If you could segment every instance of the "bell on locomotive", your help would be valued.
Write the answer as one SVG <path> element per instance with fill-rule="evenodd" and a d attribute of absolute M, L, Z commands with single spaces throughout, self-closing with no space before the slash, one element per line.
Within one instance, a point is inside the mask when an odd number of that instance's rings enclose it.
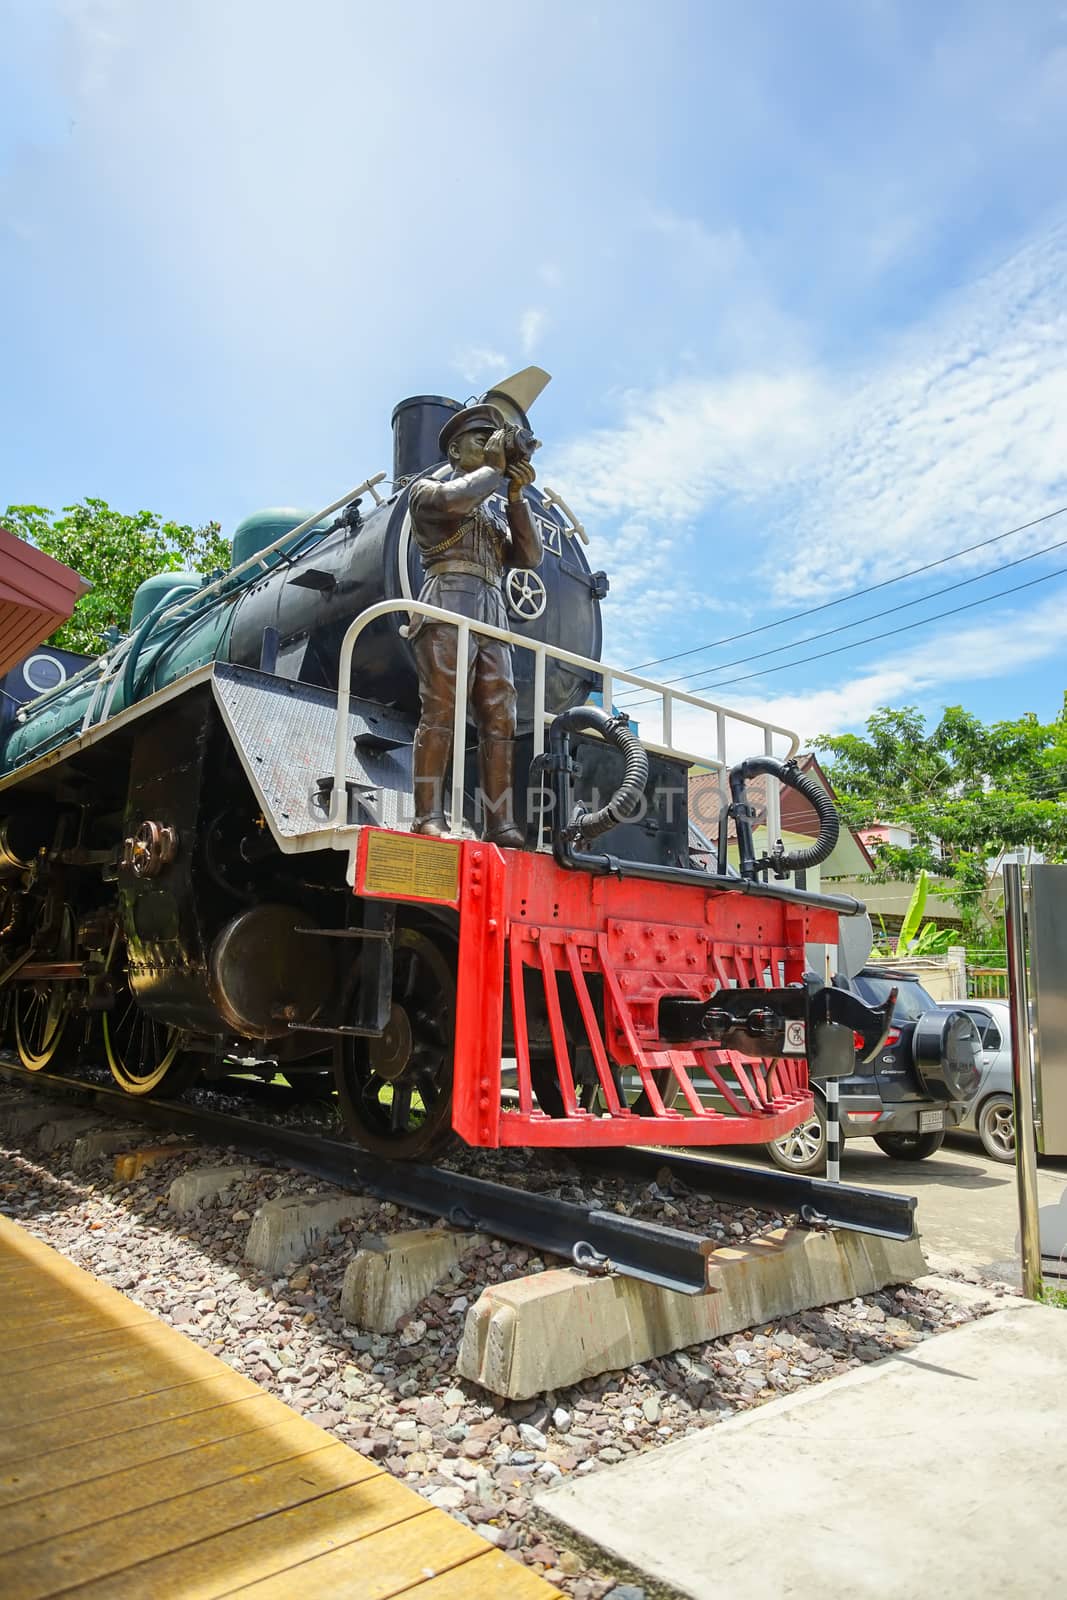
<path fill-rule="evenodd" d="M 285 1077 L 331 1097 L 353 1138 L 396 1159 L 431 1158 L 456 1137 L 472 1146 L 709 1145 L 771 1142 L 811 1116 L 813 1085 L 875 1049 L 889 1022 L 809 970 L 838 945 L 839 919 L 863 914 L 859 902 L 795 882 L 829 857 L 837 832 L 832 806 L 789 761 L 797 742 L 787 730 L 757 722 L 758 748 L 782 751 L 725 770 L 727 708 L 684 695 L 687 716 L 706 718 L 707 750 L 678 749 L 669 732 L 679 692 L 600 661 L 607 575 L 590 567 L 586 531 L 544 481 L 530 413 L 549 376 L 530 367 L 470 401 L 421 394 L 394 407 L 392 483 L 380 471 L 313 514 L 282 508 L 253 514 L 234 531 L 231 568 L 220 576 L 162 573 L 139 591 L 125 637 L 22 704 L 0 734 L 0 1028 L 26 1070 L 72 1070 L 103 1062 L 130 1095 L 164 1095 L 235 1073 Z M 775 844 L 779 786 L 806 792 L 819 817 L 819 839 L 802 853 Z M 698 762 L 720 779 L 718 846 L 692 831 L 688 803 L 690 769 Z M 660 699 L 663 729 L 651 742 L 613 706 L 611 684 Z M 765 839 L 746 785 L 766 785 Z"/>

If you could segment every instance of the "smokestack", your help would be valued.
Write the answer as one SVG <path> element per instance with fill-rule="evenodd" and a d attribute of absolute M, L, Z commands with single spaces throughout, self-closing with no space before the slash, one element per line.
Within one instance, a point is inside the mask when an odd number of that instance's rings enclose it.
<path fill-rule="evenodd" d="M 461 403 L 446 397 L 430 395 L 421 395 L 404 399 L 395 406 L 391 418 L 394 438 L 393 478 L 399 484 L 443 459 L 438 446 L 438 435 L 450 416 L 462 409 Z"/>

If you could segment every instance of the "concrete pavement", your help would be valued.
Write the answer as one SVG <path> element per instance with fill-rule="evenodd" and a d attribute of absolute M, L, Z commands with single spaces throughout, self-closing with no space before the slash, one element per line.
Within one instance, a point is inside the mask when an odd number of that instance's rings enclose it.
<path fill-rule="evenodd" d="M 887 1157 L 870 1138 L 849 1139 L 843 1144 L 842 1178 L 843 1182 L 917 1196 L 917 1223 L 925 1256 L 934 1270 L 969 1268 L 1020 1287 L 1016 1167 L 989 1159 L 977 1141 L 953 1134 L 937 1154 L 923 1161 L 901 1161 Z M 1067 1191 L 1067 1159 L 1041 1160 L 1038 1167 L 1038 1198 L 1041 1209 L 1057 1206 Z M 732 1162 L 769 1165 L 765 1156 L 740 1148 L 724 1150 L 724 1157 Z"/>
<path fill-rule="evenodd" d="M 906 1162 L 887 1158 L 869 1138 L 846 1141 L 842 1161 L 842 1178 L 847 1182 L 915 1195 L 918 1199 L 917 1222 L 925 1254 L 932 1268 L 964 1267 L 1020 1285 L 1016 1175 L 1014 1166 L 989 1160 L 978 1143 L 957 1138 L 923 1162 Z M 1040 1207 L 1056 1205 L 1067 1187 L 1067 1161 L 1042 1161 L 1037 1172 Z"/>
<path fill-rule="evenodd" d="M 781 1399 L 602 1473 L 575 1478 L 537 1498 L 537 1509 L 589 1553 L 602 1550 L 631 1570 L 650 1596 L 683 1596 L 690 1600 L 907 1600 L 944 1594 L 1058 1600 L 1064 1585 L 1061 1537 L 1067 1501 L 1067 1313 L 1024 1301 L 883 1361 Z"/>

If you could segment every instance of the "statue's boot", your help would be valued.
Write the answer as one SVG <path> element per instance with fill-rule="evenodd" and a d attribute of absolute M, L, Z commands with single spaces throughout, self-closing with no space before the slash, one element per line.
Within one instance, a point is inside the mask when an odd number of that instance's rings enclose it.
<path fill-rule="evenodd" d="M 525 842 L 524 837 L 514 822 L 513 803 L 514 745 L 512 739 L 484 739 L 479 746 L 480 780 L 483 793 L 486 818 L 485 839 L 504 848 L 522 848 Z"/>
<path fill-rule="evenodd" d="M 448 770 L 452 741 L 452 730 L 448 728 L 418 728 L 414 741 L 412 762 L 413 792 L 415 814 L 413 832 L 433 837 L 441 837 L 447 833 L 447 824 L 443 806 L 445 776 Z"/>

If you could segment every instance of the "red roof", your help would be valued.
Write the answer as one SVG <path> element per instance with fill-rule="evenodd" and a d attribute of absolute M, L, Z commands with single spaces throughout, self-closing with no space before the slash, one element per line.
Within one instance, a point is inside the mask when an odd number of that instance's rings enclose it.
<path fill-rule="evenodd" d="M 0 527 L 0 677 L 8 671 L 71 617 L 77 600 L 93 586 L 76 572 Z"/>

